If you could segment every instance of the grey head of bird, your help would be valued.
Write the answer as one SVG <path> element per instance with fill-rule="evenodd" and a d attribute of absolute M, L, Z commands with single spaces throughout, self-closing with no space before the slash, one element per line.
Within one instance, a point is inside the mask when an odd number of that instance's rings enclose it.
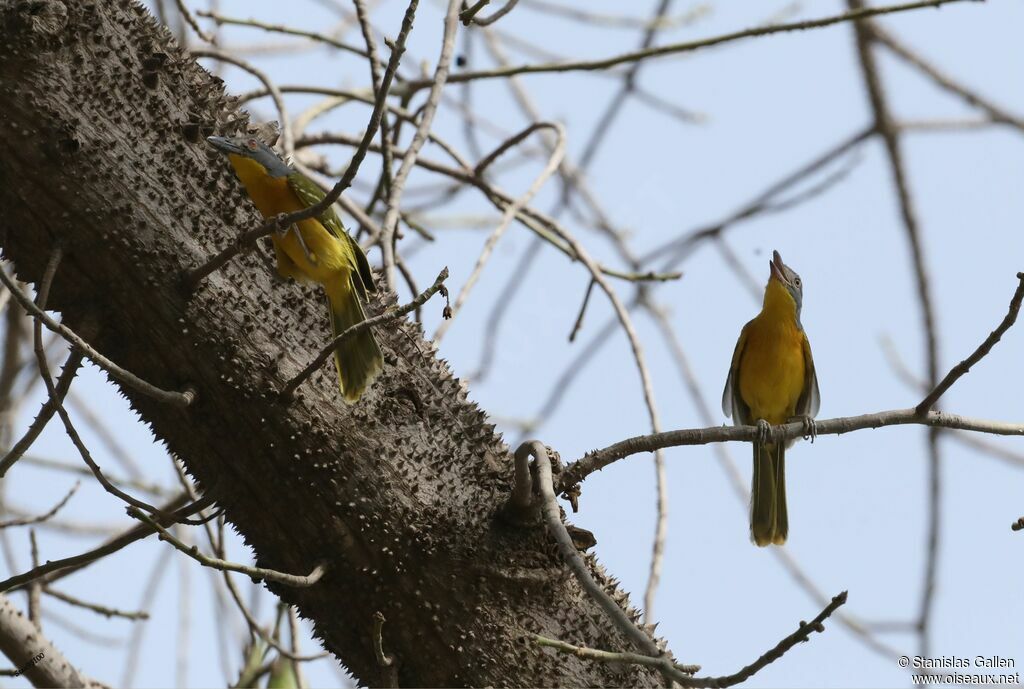
<path fill-rule="evenodd" d="M 795 301 L 797 318 L 798 323 L 802 305 L 802 281 L 799 275 L 782 261 L 781 256 L 777 250 L 773 252 L 773 257 L 770 264 L 771 277 L 775 278 L 784 286 Z"/>
<path fill-rule="evenodd" d="M 227 154 L 231 154 L 248 158 L 264 167 L 269 175 L 273 177 L 285 177 L 292 174 L 293 170 L 285 161 L 281 159 L 273 149 L 257 137 L 253 136 L 236 137 L 210 136 L 206 140 L 217 149 Z"/>

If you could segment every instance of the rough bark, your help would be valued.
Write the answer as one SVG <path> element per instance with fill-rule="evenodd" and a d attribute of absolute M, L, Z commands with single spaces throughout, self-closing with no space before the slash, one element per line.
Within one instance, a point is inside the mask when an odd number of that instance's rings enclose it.
<path fill-rule="evenodd" d="M 331 568 L 322 582 L 308 589 L 272 588 L 314 623 L 318 638 L 365 684 L 383 683 L 371 640 L 375 612 L 384 613 L 383 648 L 397 658 L 399 683 L 406 686 L 650 686 L 659 682 L 648 669 L 594 663 L 523 644 L 523 633 L 534 632 L 597 648 L 629 650 L 628 644 L 577 585 L 543 529 L 506 526 L 494 516 L 510 490 L 512 467 L 508 449 L 414 325 L 407 323 L 378 332 L 386 357 L 385 373 L 356 407 L 343 405 L 328 364 L 286 405 L 275 394 L 329 338 L 321 295 L 309 288 L 277 279 L 264 248 L 240 256 L 189 295 L 181 286 L 183 275 L 259 220 L 223 159 L 202 142 L 206 134 L 235 132 L 247 124 L 217 81 L 174 45 L 171 35 L 130 0 L 0 0 L 0 244 L 22 280 L 38 281 L 54 243 L 62 241 L 65 254 L 49 300 L 70 327 L 96 327 L 95 345 L 106 357 L 167 390 L 195 386 L 199 399 L 188 410 L 162 405 L 123 387 L 134 408 L 205 490 L 213 494 L 255 553 L 259 565 L 302 575 L 323 561 Z"/>

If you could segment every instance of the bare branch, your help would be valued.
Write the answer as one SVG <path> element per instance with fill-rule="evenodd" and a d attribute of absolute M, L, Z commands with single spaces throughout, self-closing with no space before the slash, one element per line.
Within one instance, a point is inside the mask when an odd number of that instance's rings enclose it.
<path fill-rule="evenodd" d="M 534 132 L 546 128 L 556 131 L 557 142 L 546 165 L 523 194 L 507 205 L 497 226 L 488 237 L 474 267 L 455 300 L 452 310 L 453 317 L 459 312 L 479 278 L 498 241 L 514 219 L 555 172 L 564 158 L 566 141 L 564 128 L 559 123 L 539 122 L 533 124 L 501 145 L 477 165 L 475 173 L 478 177 L 502 153 Z M 439 343 L 453 320 L 442 321 L 434 335 L 435 344 Z"/>
<path fill-rule="evenodd" d="M 289 586 L 300 587 L 306 587 L 311 586 L 319 581 L 327 571 L 327 567 L 322 564 L 318 565 L 307 575 L 296 575 L 265 568 L 248 566 L 205 555 L 199 552 L 197 546 L 189 546 L 175 537 L 152 517 L 136 507 L 131 506 L 126 509 L 130 516 L 141 521 L 159 532 L 161 540 L 165 541 L 206 567 L 245 574 L 255 579 L 264 579 Z"/>
<path fill-rule="evenodd" d="M 213 37 L 208 34 L 202 29 L 185 4 L 184 0 L 175 0 L 176 5 L 183 20 L 188 24 L 201 40 L 207 43 L 213 43 Z"/>
<path fill-rule="evenodd" d="M 663 30 L 680 28 L 691 25 L 698 20 L 707 16 L 713 7 L 709 4 L 698 4 L 675 16 L 669 16 L 664 13 L 658 13 L 651 19 L 622 15 L 614 15 L 595 12 L 589 9 L 540 0 L 529 0 L 522 5 L 528 9 L 576 20 L 587 26 L 600 26 L 609 28 L 638 29 L 647 31 L 653 29 Z"/>
<path fill-rule="evenodd" d="M 42 318 L 36 318 L 33 323 L 34 347 L 40 374 L 48 393 L 50 401 L 64 425 L 66 433 L 95 477 L 107 492 L 134 506 L 146 509 L 152 512 L 159 512 L 158 508 L 138 499 L 123 491 L 109 481 L 92 458 L 91 454 L 79 435 L 63 405 L 49 370 L 42 339 Z M 60 244 L 54 247 L 39 287 L 37 298 L 37 306 L 41 313 L 46 307 L 50 288 L 63 254 Z"/>
<path fill-rule="evenodd" d="M 89 551 L 75 556 L 47 562 L 24 573 L 10 577 L 0 582 L 0 593 L 22 588 L 31 582 L 45 577 L 42 583 L 50 583 L 108 555 L 118 551 L 130 544 L 154 533 L 155 529 L 146 524 L 141 524 Z M 177 519 L 192 514 L 212 504 L 213 498 L 204 497 L 190 505 L 184 507 L 188 501 L 187 497 L 183 494 L 162 507 L 161 511 Z M 160 523 L 171 523 L 170 518 L 165 521 L 161 518 Z"/>
<path fill-rule="evenodd" d="M 593 579 L 587 566 L 574 546 L 562 520 L 555 493 L 551 464 L 545 446 L 537 440 L 525 442 L 517 451 L 517 454 L 528 454 L 534 457 L 542 500 L 541 509 L 551 535 L 555 538 L 561 555 L 574 574 L 585 591 L 598 603 L 615 625 L 638 649 L 651 656 L 658 656 L 662 654 L 661 650 L 648 634 L 632 622 L 620 606 Z"/>
<path fill-rule="evenodd" d="M 910 247 L 924 330 L 928 385 L 934 388 L 938 385 L 938 350 L 936 316 L 932 291 L 922 243 L 920 226 L 911 195 L 899 137 L 875 59 L 873 40 L 867 23 L 854 24 L 857 51 L 866 88 L 874 116 L 875 129 L 883 140 L 899 205 L 902 223 Z M 941 503 L 942 490 L 941 457 L 938 439 L 938 428 L 933 426 L 928 431 L 929 464 L 928 471 L 926 557 L 919 618 L 920 638 L 920 655 L 930 656 L 930 636 L 929 623 L 934 601 L 935 582 L 937 577 L 939 537 L 942 516 Z M 847 5 L 854 11 L 864 10 L 864 0 L 848 0 Z"/>
<path fill-rule="evenodd" d="M 718 677 L 693 677 L 699 666 L 674 664 L 666 657 L 652 658 L 630 653 L 613 653 L 593 649 L 577 647 L 567 643 L 534 635 L 534 639 L 539 645 L 554 648 L 562 652 L 571 653 L 600 662 L 610 662 L 639 664 L 657 668 L 668 678 L 684 687 L 707 688 L 723 688 L 742 683 L 767 666 L 780 658 L 799 643 L 808 641 L 811 632 L 824 632 L 823 622 L 847 601 L 847 591 L 839 594 L 810 622 L 801 622 L 797 630 L 761 656 L 755 661 L 734 674 Z"/>
<path fill-rule="evenodd" d="M 986 112 L 993 121 L 1010 125 L 1024 132 L 1024 118 L 1013 115 L 1001 107 L 945 74 L 932 64 L 908 48 L 893 35 L 875 22 L 866 22 L 867 28 L 872 37 L 898 57 L 914 67 L 930 78 L 933 82 L 945 90 L 958 96 L 970 105 Z"/>
<path fill-rule="evenodd" d="M 13 604 L 7 596 L 0 595 L 0 650 L 15 664 L 17 669 L 35 686 L 52 687 L 103 687 L 99 683 L 83 677 L 56 648 L 49 639 L 42 635 L 35 627 Z"/>
<path fill-rule="evenodd" d="M 455 83 L 485 79 L 506 78 L 514 75 L 603 70 L 645 59 L 684 53 L 748 38 L 787 32 L 815 29 L 848 22 L 854 22 L 871 17 L 944 5 L 965 0 L 921 0 L 904 4 L 860 9 L 824 18 L 772 25 L 755 27 L 709 38 L 654 47 L 599 60 L 584 60 L 547 64 L 525 65 L 499 69 L 464 72 L 451 75 L 449 81 Z M 415 91 L 432 86 L 432 80 L 423 79 L 403 83 L 403 93 Z"/>
<path fill-rule="evenodd" d="M 269 32 L 291 35 L 307 38 L 362 57 L 368 57 L 367 51 L 363 49 L 349 44 L 322 33 L 307 31 L 278 24 L 264 23 L 251 18 L 247 19 L 228 17 L 215 12 L 199 10 L 195 15 L 211 19 L 219 25 L 233 25 L 257 28 Z"/>
<path fill-rule="evenodd" d="M 144 620 L 149 619 L 149 613 L 144 611 L 124 611 L 114 608 L 100 605 L 88 602 L 45 586 L 42 590 L 45 594 L 73 606 L 83 608 L 102 615 L 108 618 L 113 617 L 117 617 L 132 620 Z"/>
<path fill-rule="evenodd" d="M 468 184 L 480 190 L 495 207 L 502 210 L 509 204 L 514 203 L 514 198 L 481 178 L 472 174 L 472 170 L 454 168 L 419 156 L 416 164 L 426 169 Z M 579 258 L 570 244 L 563 237 L 564 232 L 559 224 L 551 217 L 527 205 L 518 213 L 518 219 L 538 236 L 553 245 L 573 261 Z M 623 271 L 600 264 L 595 264 L 602 274 L 630 282 L 671 281 L 681 278 L 681 274 L 677 272 L 658 273 L 654 271 L 638 272 Z M 355 141 L 352 137 L 336 133 L 327 133 L 314 136 L 303 137 L 297 142 L 297 146 L 309 145 L 321 143 L 335 143 L 345 145 L 355 145 Z M 380 152 L 380 147 L 371 144 L 370 150 Z M 394 153 L 401 156 L 402 150 L 396 148 Z"/>
<path fill-rule="evenodd" d="M 752 442 L 758 439 L 758 428 L 754 426 L 715 426 L 706 428 L 684 429 L 634 437 L 587 454 L 576 462 L 569 464 L 563 473 L 558 487 L 560 491 L 571 487 L 592 473 L 630 455 L 672 447 L 736 441 Z M 900 425 L 919 425 L 942 428 L 959 429 L 999 435 L 1024 436 L 1024 423 L 1018 424 L 966 417 L 945 412 L 930 411 L 925 415 L 918 414 L 915 408 L 908 408 L 816 421 L 817 435 L 837 435 L 854 431 Z M 799 439 L 806 431 L 803 423 L 795 422 L 771 427 L 771 443 Z"/>
<path fill-rule="evenodd" d="M 490 0 L 482 0 L 460 13 L 459 17 L 463 24 L 467 26 L 474 24 L 481 26 L 487 26 L 492 24 L 512 11 L 520 0 L 506 0 L 506 4 L 486 17 L 480 17 L 476 16 L 480 9 L 487 5 Z"/>
<path fill-rule="evenodd" d="M 1001 337 L 1015 322 L 1024 299 L 1024 271 L 1017 274 L 1019 284 L 1011 300 L 1007 314 L 998 326 L 972 354 L 952 368 L 942 380 L 922 401 L 915 409 L 920 413 L 924 413 L 931 409 L 937 400 L 961 377 L 990 352 L 993 346 L 1000 341 Z"/>
<path fill-rule="evenodd" d="M 60 511 L 80 487 L 80 482 L 77 480 L 69 491 L 54 507 L 44 514 L 35 517 L 5 521 L 0 521 L 0 529 L 18 526 L 32 525 L 47 521 Z"/>
<path fill-rule="evenodd" d="M 701 665 L 687 665 L 675 663 L 667 656 L 658 656 L 654 657 L 632 652 L 614 652 L 578 646 L 562 641 L 534 634 L 532 638 L 539 646 L 554 649 L 563 653 L 571 654 L 597 662 L 631 664 L 641 665 L 657 669 L 673 681 L 681 686 L 695 686 L 686 684 L 696 672 L 700 671 Z"/>
<path fill-rule="evenodd" d="M 392 291 L 396 291 L 394 244 L 397 225 L 400 213 L 400 202 L 406 181 L 415 163 L 420 150 L 427 139 L 441 96 L 442 90 L 448 78 L 450 64 L 454 50 L 454 44 L 458 21 L 458 10 L 461 0 L 448 0 L 448 8 L 445 18 L 441 50 L 433 77 L 429 82 L 430 90 L 427 101 L 423 107 L 419 123 L 412 139 L 391 182 L 390 192 L 387 199 L 387 210 L 382 224 L 380 242 L 383 258 L 383 265 L 386 287 Z"/>

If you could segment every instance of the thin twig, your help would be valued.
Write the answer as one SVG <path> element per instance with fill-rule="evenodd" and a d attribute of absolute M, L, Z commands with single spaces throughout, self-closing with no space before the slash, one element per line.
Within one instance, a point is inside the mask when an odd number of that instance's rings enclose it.
<path fill-rule="evenodd" d="M 914 67 L 930 78 L 933 82 L 945 90 L 958 96 L 970 105 L 984 111 L 993 121 L 1009 125 L 1024 132 L 1024 118 L 1015 116 L 976 92 L 945 74 L 932 64 L 908 48 L 893 35 L 875 22 L 866 22 L 867 28 L 874 39 L 898 57 Z"/>
<path fill-rule="evenodd" d="M 374 615 L 374 621 L 372 633 L 372 643 L 378 666 L 382 669 L 381 676 L 383 680 L 381 686 L 388 687 L 398 687 L 397 674 L 397 668 L 395 664 L 395 658 L 385 653 L 383 647 L 383 626 L 386 620 L 384 616 L 380 611 L 376 611 Z"/>
<path fill-rule="evenodd" d="M 35 418 L 26 430 L 24 434 L 11 448 L 0 462 L 0 478 L 3 478 L 13 465 L 20 460 L 42 432 L 57 409 L 48 396 Z M 82 351 L 72 346 L 56 384 L 56 388 L 58 399 L 64 399 L 81 365 L 83 357 Z"/>
<path fill-rule="evenodd" d="M 455 36 L 458 25 L 458 17 L 460 0 L 448 0 L 448 9 L 445 17 L 441 51 L 433 77 L 430 81 L 430 92 L 422 110 L 419 123 L 412 139 L 391 182 L 391 187 L 387 199 L 387 210 L 381 228 L 380 245 L 383 257 L 383 266 L 386 288 L 392 291 L 396 291 L 394 247 L 395 234 L 400 213 L 400 201 L 408 177 L 425 142 L 437 110 L 443 88 L 448 78 L 450 64 L 454 51 Z"/>
<path fill-rule="evenodd" d="M 543 0 L 527 0 L 524 4 L 524 8 L 578 21 L 589 28 L 596 26 L 633 30 L 668 29 L 675 29 L 687 26 L 706 16 L 711 10 L 711 4 L 698 4 L 675 16 L 668 16 L 664 13 L 658 12 L 650 19 L 624 15 L 614 15 L 595 12 L 586 7 L 582 8 L 568 5 L 563 5 Z"/>
<path fill-rule="evenodd" d="M 214 39 L 202 29 L 185 4 L 183 0 L 175 0 L 176 5 L 183 20 L 188 24 L 201 40 L 207 43 L 214 43 Z"/>
<path fill-rule="evenodd" d="M 942 380 L 922 401 L 916 408 L 919 413 L 927 412 L 946 391 L 961 377 L 990 352 L 993 346 L 1000 341 L 1001 337 L 1015 322 L 1024 299 L 1024 272 L 1018 272 L 1017 276 L 1019 284 L 1011 300 L 1007 314 L 998 326 L 972 354 L 952 368 Z"/>
<path fill-rule="evenodd" d="M 367 49 L 367 53 L 374 98 L 378 96 L 381 90 L 382 72 L 369 13 L 364 0 L 353 0 L 356 12 L 356 16 L 362 32 Z M 366 206 L 366 213 L 370 215 L 381 193 L 389 193 L 392 181 L 392 170 L 393 162 L 388 144 L 391 137 L 388 108 L 382 114 L 380 129 L 380 136 L 382 151 L 382 166 L 377 188 L 371 200 Z"/>
<path fill-rule="evenodd" d="M 245 574 L 253 578 L 263 579 L 294 587 L 308 587 L 318 582 L 328 570 L 325 564 L 319 564 L 307 575 L 296 575 L 265 568 L 244 565 L 209 556 L 199 552 L 197 546 L 189 546 L 175 537 L 152 517 L 137 507 L 131 506 L 126 509 L 128 514 L 155 529 L 160 535 L 160 540 L 165 541 L 206 567 Z"/>
<path fill-rule="evenodd" d="M 247 19 L 228 17 L 214 12 L 199 10 L 195 15 L 213 20 L 219 25 L 232 25 L 256 28 L 269 32 L 297 36 L 310 39 L 365 58 L 368 54 L 365 50 L 321 33 L 307 31 L 278 24 L 265 23 L 251 18 Z"/>
<path fill-rule="evenodd" d="M 146 524 L 140 524 L 109 540 L 100 546 L 75 556 L 47 562 L 24 573 L 10 577 L 0 582 L 0 593 L 20 588 L 37 579 L 43 579 L 43 583 L 50 583 L 67 575 L 97 560 L 120 550 L 130 544 L 155 533 L 155 529 Z M 189 506 L 187 497 L 183 494 L 162 507 L 161 511 L 176 518 L 187 516 L 213 503 L 213 499 L 207 495 Z M 163 523 L 171 523 L 169 519 Z"/>
<path fill-rule="evenodd" d="M 489 0 L 482 0 L 471 8 L 460 13 L 460 20 L 467 26 L 474 24 L 481 26 L 489 26 L 512 11 L 520 0 L 506 0 L 505 5 L 486 17 L 480 17 L 475 15 L 482 6 L 488 4 Z"/>
<path fill-rule="evenodd" d="M 586 173 L 615 121 L 623 110 L 628 98 L 637 88 L 639 70 L 647 63 L 638 60 L 630 65 L 623 76 L 618 90 L 605 107 L 582 150 L 576 172 L 577 176 Z M 647 50 L 653 45 L 661 25 L 657 21 L 664 18 L 669 11 L 672 0 L 660 0 L 654 11 L 653 20 L 645 30 L 640 45 L 640 50 Z M 565 184 L 563 203 L 568 203 L 570 190 L 579 188 L 575 185 Z"/>
<path fill-rule="evenodd" d="M 287 619 L 289 626 L 289 635 L 290 649 L 293 654 L 297 656 L 301 656 L 300 631 L 298 615 L 294 606 L 288 606 L 287 615 Z M 301 661 L 292 661 L 292 671 L 293 671 L 297 685 L 296 689 L 308 689 L 308 684 L 305 679 Z"/>
<path fill-rule="evenodd" d="M 373 641 L 374 650 L 378 664 L 383 667 L 387 667 L 392 665 L 393 659 L 383 652 L 382 637 L 382 633 L 383 625 L 386 620 L 383 614 L 377 611 L 374 616 Z"/>
<path fill-rule="evenodd" d="M 52 509 L 45 513 L 35 517 L 11 520 L 7 521 L 0 521 L 0 529 L 12 527 L 37 524 L 48 520 L 58 513 L 58 511 L 64 507 L 80 486 L 80 482 L 77 480 L 69 491 Z"/>
<path fill-rule="evenodd" d="M 43 345 L 42 334 L 42 322 L 40 318 L 35 318 L 33 324 L 33 335 L 34 347 L 40 374 L 48 393 L 50 401 L 53 405 L 65 428 L 66 433 L 95 477 L 106 491 L 131 505 L 158 513 L 159 509 L 123 491 L 109 481 L 92 458 L 91 454 L 79 435 L 63 405 L 50 372 Z M 63 255 L 62 245 L 58 244 L 53 249 L 39 286 L 36 305 L 41 312 L 45 311 L 50 289 Z"/>
<path fill-rule="evenodd" d="M 615 653 L 582 647 L 537 635 L 532 638 L 540 645 L 600 662 L 610 662 L 642 665 L 656 668 L 673 681 L 684 687 L 707 688 L 723 688 L 742 683 L 767 666 L 779 659 L 798 644 L 808 641 L 811 633 L 824 631 L 823 622 L 847 601 L 847 592 L 843 591 L 832 599 L 830 603 L 810 622 L 801 622 L 797 630 L 785 638 L 755 661 L 734 674 L 717 677 L 692 677 L 700 666 L 676 664 L 666 657 L 654 658 L 631 653 Z"/>
<path fill-rule="evenodd" d="M 772 202 L 782 193 L 854 150 L 876 133 L 874 126 L 867 126 L 860 129 L 771 184 L 751 199 L 720 221 L 693 229 L 654 248 L 640 258 L 642 265 L 667 255 L 666 266 L 678 266 L 700 243 L 718 236 L 741 222 L 772 211 L 777 208 Z"/>
<path fill-rule="evenodd" d="M 331 653 L 327 651 L 306 655 L 295 655 L 287 648 L 278 642 L 267 630 L 260 626 L 241 598 L 234 582 L 227 571 L 222 571 L 223 581 L 238 609 L 244 617 L 251 632 L 258 636 L 278 653 L 284 657 L 297 662 L 305 662 L 317 660 L 327 656 Z"/>
<path fill-rule="evenodd" d="M 149 613 L 144 611 L 122 611 L 122 610 L 84 601 L 80 599 L 48 587 L 43 587 L 42 591 L 47 595 L 73 606 L 86 609 L 102 615 L 108 618 L 113 617 L 117 617 L 130 620 L 144 620 L 149 619 Z"/>
<path fill-rule="evenodd" d="M 173 553 L 172 549 L 160 549 L 159 554 L 153 559 L 153 563 L 145 582 L 140 599 L 139 608 L 144 611 L 149 611 L 152 607 L 163 579 L 169 568 L 168 564 Z M 136 686 L 133 680 L 142 656 L 141 649 L 147 632 L 149 628 L 148 620 L 140 620 L 134 627 L 126 654 L 125 664 L 119 686 L 126 687 Z"/>
<path fill-rule="evenodd" d="M 545 245 L 540 237 L 532 237 L 529 244 L 516 265 L 510 272 L 504 286 L 496 299 L 483 329 L 480 362 L 475 372 L 466 377 L 475 383 L 482 382 L 489 374 L 493 363 L 502 322 L 510 309 L 513 300 L 521 287 L 528 282 L 527 274 L 540 250 Z"/>
<path fill-rule="evenodd" d="M 821 28 L 847 22 L 855 22 L 871 17 L 944 5 L 965 0 L 919 0 L 911 3 L 861 9 L 818 19 L 756 27 L 698 40 L 653 47 L 598 60 L 580 60 L 546 64 L 523 65 L 499 69 L 461 72 L 451 75 L 449 81 L 454 84 L 474 80 L 501 78 L 524 74 L 533 74 L 604 70 L 620 65 L 647 59 L 689 52 L 746 38 Z M 421 79 L 402 84 L 403 92 L 416 91 L 431 86 L 431 80 Z"/>
<path fill-rule="evenodd" d="M 33 582 L 28 589 L 28 600 L 27 611 L 29 620 L 33 623 L 37 630 L 42 631 L 41 618 L 41 585 L 37 582 Z M 29 532 L 31 562 L 33 567 L 39 567 L 39 556 L 38 545 L 34 529 L 30 529 Z"/>
<path fill-rule="evenodd" d="M 638 665 L 655 668 L 674 682 L 686 687 L 685 681 L 701 669 L 699 665 L 687 665 L 675 663 L 667 656 L 658 656 L 654 657 L 632 652 L 614 652 L 578 646 L 559 640 L 534 634 L 532 637 L 539 647 L 551 648 L 561 652 L 596 662 Z"/>
<path fill-rule="evenodd" d="M 595 284 L 595 282 L 592 278 L 588 283 L 578 314 L 568 338 L 569 343 L 576 341 L 575 339 L 582 327 L 586 310 Z"/>
<path fill-rule="evenodd" d="M 103 446 L 107 449 L 111 456 L 125 471 L 130 479 L 134 481 L 140 481 L 143 477 L 143 473 L 131 452 L 124 445 L 112 429 L 108 427 L 107 423 L 88 400 L 83 400 L 74 390 L 70 390 L 66 398 L 66 402 L 71 412 L 82 418 Z"/>
<path fill-rule="evenodd" d="M 418 156 L 416 163 L 420 167 L 468 184 L 480 190 L 488 200 L 501 211 L 515 199 L 499 188 L 491 185 L 485 180 L 472 174 L 472 170 L 455 168 Z M 537 235 L 557 248 L 573 261 L 579 258 L 571 246 L 562 236 L 566 233 L 554 219 L 530 206 L 526 206 L 519 211 L 518 220 Z M 594 263 L 603 275 L 631 282 L 647 282 L 651 281 L 664 282 L 678 280 L 681 276 L 680 272 L 662 272 L 650 271 L 636 272 L 619 270 L 598 263 Z M 326 133 L 313 136 L 301 137 L 296 146 L 333 143 L 351 146 L 357 144 L 353 138 L 341 133 Z M 379 146 L 371 145 L 370 151 L 380 152 Z M 402 150 L 395 148 L 395 155 L 403 155 Z"/>
<path fill-rule="evenodd" d="M 753 442 L 759 438 L 758 426 L 713 426 L 704 428 L 683 429 L 630 438 L 590 453 L 566 467 L 561 476 L 559 491 L 577 484 L 588 475 L 630 455 L 673 447 L 724 442 Z M 966 417 L 946 412 L 931 411 L 922 416 L 913 408 L 908 408 L 816 421 L 817 435 L 837 435 L 854 431 L 900 425 L 914 425 L 965 430 L 1000 435 L 1024 436 L 1024 423 L 1018 424 Z M 771 443 L 802 438 L 807 431 L 801 421 L 771 427 Z"/>
<path fill-rule="evenodd" d="M 557 142 L 546 164 L 525 192 L 505 208 L 497 226 L 488 237 L 472 271 L 457 296 L 452 309 L 452 317 L 459 312 L 479 278 L 498 241 L 520 211 L 528 204 L 557 169 L 565 155 L 566 138 L 564 128 L 559 123 L 539 122 L 531 125 L 519 134 L 505 142 L 479 164 L 475 171 L 477 176 L 503 152 L 535 131 L 547 128 L 556 132 Z M 453 320 L 449 319 L 440 323 L 433 338 L 435 345 L 439 343 Z"/>
<path fill-rule="evenodd" d="M 94 476 L 88 467 L 68 464 L 58 460 L 32 455 L 27 455 L 22 459 L 26 464 L 45 469 L 81 475 L 89 477 Z M 161 497 L 169 497 L 171 492 L 158 484 L 135 480 L 119 476 L 114 477 L 108 476 L 111 482 Z"/>

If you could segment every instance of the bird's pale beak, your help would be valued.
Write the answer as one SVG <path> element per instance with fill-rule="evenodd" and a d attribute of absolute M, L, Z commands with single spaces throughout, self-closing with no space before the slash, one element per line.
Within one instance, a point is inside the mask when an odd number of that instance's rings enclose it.
<path fill-rule="evenodd" d="M 785 267 L 778 250 L 773 251 L 773 258 L 770 264 L 771 277 L 774 277 L 784 284 L 787 282 L 784 270 Z"/>
<path fill-rule="evenodd" d="M 216 148 L 226 153 L 243 154 L 243 151 L 241 146 L 233 140 L 227 137 L 217 136 L 207 137 L 207 141 Z"/>

